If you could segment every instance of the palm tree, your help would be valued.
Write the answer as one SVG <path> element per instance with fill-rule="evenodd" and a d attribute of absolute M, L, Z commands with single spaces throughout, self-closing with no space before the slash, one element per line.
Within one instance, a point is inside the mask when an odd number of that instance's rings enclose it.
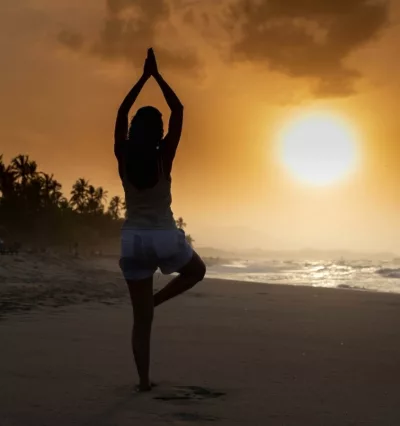
<path fill-rule="evenodd" d="M 103 203 L 107 198 L 107 192 L 101 187 L 96 188 L 92 185 L 89 185 L 87 191 L 87 200 L 85 208 L 88 213 L 92 214 L 96 214 L 103 213 L 104 209 L 104 205 Z"/>
<path fill-rule="evenodd" d="M 14 172 L 11 170 L 10 166 L 6 166 L 3 161 L 3 155 L 0 155 L 0 192 L 3 197 L 4 197 L 9 190 L 14 187 L 15 176 Z"/>
<path fill-rule="evenodd" d="M 34 161 L 29 161 L 27 167 L 27 175 L 28 179 L 33 179 L 37 174 L 37 163 Z"/>
<path fill-rule="evenodd" d="M 8 166 L 5 165 L 2 160 L 2 156 L 0 156 L 0 194 L 2 198 L 7 198 L 15 193 L 16 176 L 10 165 Z"/>
<path fill-rule="evenodd" d="M 63 211 L 65 211 L 69 209 L 70 208 L 70 204 L 67 198 L 61 196 L 57 203 L 59 208 Z"/>
<path fill-rule="evenodd" d="M 84 212 L 88 201 L 89 183 L 86 179 L 80 178 L 75 183 L 71 192 L 72 198 L 71 196 L 70 202 L 71 206 L 75 208 L 77 212 L 82 213 Z"/>
<path fill-rule="evenodd" d="M 24 206 L 28 212 L 38 212 L 43 205 L 44 201 L 43 192 L 43 180 L 41 176 L 37 176 L 34 178 L 30 179 L 28 183 L 24 187 L 23 185 L 21 193 L 22 197 L 20 199 Z"/>
<path fill-rule="evenodd" d="M 3 196 L 3 182 L 5 177 L 6 171 L 6 167 L 3 161 L 3 154 L 1 154 L 0 157 L 0 196 Z"/>
<path fill-rule="evenodd" d="M 34 178 L 37 172 L 37 166 L 36 162 L 29 160 L 29 156 L 25 155 L 19 155 L 11 161 L 11 167 L 15 174 L 16 178 L 21 180 L 22 187 L 26 186 L 28 180 Z"/>
<path fill-rule="evenodd" d="M 97 200 L 95 187 L 93 185 L 89 185 L 87 193 L 87 200 L 86 211 L 89 213 L 94 213 L 97 211 L 99 204 Z"/>
<path fill-rule="evenodd" d="M 182 217 L 180 217 L 176 220 L 176 224 L 178 228 L 178 229 L 183 230 L 187 225 L 184 221 Z"/>
<path fill-rule="evenodd" d="M 193 245 L 195 241 L 191 236 L 192 235 L 186 235 L 186 240 L 191 247 L 193 247 Z"/>
<path fill-rule="evenodd" d="M 118 220 L 126 209 L 125 201 L 120 197 L 112 197 L 107 210 L 108 214 L 104 215 L 104 205 L 107 199 L 107 192 L 103 188 L 90 185 L 88 181 L 82 178 L 76 181 L 71 189 L 70 201 L 62 195 L 62 185 L 56 180 L 53 175 L 38 171 L 36 162 L 30 160 L 27 155 L 17 155 L 7 167 L 0 153 L 0 224 L 22 238 L 60 243 L 67 241 L 77 241 L 91 235 L 93 239 L 99 240 L 99 226 L 104 233 L 104 223 L 110 236 L 114 236 L 118 228 Z M 181 218 L 178 222 L 181 229 L 186 225 Z"/>
<path fill-rule="evenodd" d="M 42 181 L 42 185 L 43 199 L 44 204 L 50 204 L 57 205 L 62 196 L 61 188 L 62 190 L 62 185 L 54 179 L 54 175 L 49 175 L 45 173 L 40 173 Z"/>
<path fill-rule="evenodd" d="M 107 201 L 108 193 L 108 191 L 105 191 L 102 187 L 98 187 L 95 191 L 95 198 L 101 208 L 104 209 L 104 207 L 103 203 Z"/>
<path fill-rule="evenodd" d="M 123 203 L 121 197 L 117 196 L 115 196 L 111 199 L 108 210 L 108 214 L 114 219 L 116 220 L 120 218 L 120 215 L 123 207 Z"/>

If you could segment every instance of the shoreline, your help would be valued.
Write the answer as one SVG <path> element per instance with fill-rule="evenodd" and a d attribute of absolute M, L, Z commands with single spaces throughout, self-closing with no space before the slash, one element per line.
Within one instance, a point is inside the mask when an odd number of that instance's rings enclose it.
<path fill-rule="evenodd" d="M 8 313 L 32 310 L 38 308 L 66 306 L 91 302 L 100 302 L 106 304 L 114 304 L 129 299 L 127 287 L 118 266 L 115 256 L 78 258 L 56 254 L 22 254 L 15 256 L 0 257 L 0 319 L 6 317 Z M 247 280 L 241 281 L 233 277 L 228 279 L 224 278 L 206 277 L 205 281 L 194 288 L 194 292 L 203 292 L 202 288 L 213 289 L 208 283 L 216 283 L 228 292 L 230 286 L 236 287 L 241 286 L 248 291 L 256 285 L 260 293 L 268 291 L 284 292 L 302 288 L 304 292 L 328 291 L 376 295 L 385 295 L 392 298 L 400 298 L 400 294 L 395 292 L 386 292 L 372 289 L 356 287 L 328 287 L 298 284 L 265 283 Z M 154 287 L 165 285 L 171 278 L 156 274 L 154 280 Z"/>
<path fill-rule="evenodd" d="M 295 288 L 316 289 L 328 290 L 337 291 L 339 290 L 351 292 L 351 291 L 358 292 L 363 292 L 375 294 L 379 294 L 392 295 L 400 297 L 400 292 L 385 291 L 374 289 L 370 289 L 363 287 L 351 286 L 345 285 L 341 285 L 334 287 L 330 287 L 314 285 L 300 284 L 293 284 L 289 283 L 285 284 L 279 283 L 274 284 L 274 283 L 246 280 L 240 280 L 232 278 L 226 278 L 206 277 L 206 280 L 236 282 L 241 283 L 245 285 L 253 284 L 265 286 L 278 286 Z"/>
<path fill-rule="evenodd" d="M 115 283 L 100 284 L 89 287 L 81 287 L 82 283 L 75 283 L 70 287 L 63 285 L 52 285 L 50 288 L 42 284 L 37 285 L 31 283 L 11 284 L 5 288 L 0 286 L 0 321 L 7 319 L 9 315 L 22 313 L 44 311 L 48 308 L 63 308 L 71 306 L 85 306 L 92 303 L 97 303 L 109 306 L 130 303 L 128 290 L 123 277 L 116 277 Z M 195 288 L 180 297 L 203 297 L 212 296 L 218 288 L 228 293 L 232 291 L 241 294 L 254 294 L 263 295 L 271 293 L 279 295 L 285 294 L 292 296 L 296 294 L 313 296 L 338 297 L 344 295 L 374 297 L 398 302 L 400 308 L 400 294 L 375 290 L 356 288 L 331 288 L 315 286 L 283 284 L 275 284 L 215 278 L 205 278 L 203 282 L 199 283 Z M 154 292 L 166 284 L 171 278 L 159 274 L 154 277 Z"/>

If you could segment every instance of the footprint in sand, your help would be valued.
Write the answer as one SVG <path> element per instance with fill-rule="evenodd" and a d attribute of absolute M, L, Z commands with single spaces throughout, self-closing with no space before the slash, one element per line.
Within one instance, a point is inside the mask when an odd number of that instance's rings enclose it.
<path fill-rule="evenodd" d="M 168 401 L 177 401 L 181 400 L 186 401 L 198 401 L 218 398 L 224 396 L 225 393 L 216 391 L 201 387 L 195 386 L 177 386 L 170 392 L 155 397 L 153 398 L 157 400 Z"/>

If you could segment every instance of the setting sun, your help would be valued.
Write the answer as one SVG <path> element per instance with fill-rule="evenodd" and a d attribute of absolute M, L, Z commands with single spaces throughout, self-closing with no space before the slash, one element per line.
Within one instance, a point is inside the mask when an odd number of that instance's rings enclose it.
<path fill-rule="evenodd" d="M 357 138 L 348 124 L 338 116 L 318 112 L 303 115 L 292 121 L 283 128 L 280 137 L 280 159 L 291 174 L 303 182 L 317 186 L 329 185 L 342 179 L 355 170 L 357 157 Z"/>

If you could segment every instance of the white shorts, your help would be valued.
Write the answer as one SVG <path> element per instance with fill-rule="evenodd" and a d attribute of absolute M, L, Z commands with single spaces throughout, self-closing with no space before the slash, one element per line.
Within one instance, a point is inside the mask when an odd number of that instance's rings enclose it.
<path fill-rule="evenodd" d="M 121 235 L 121 250 L 120 267 L 126 280 L 139 280 L 151 277 L 159 268 L 163 274 L 169 274 L 177 272 L 189 262 L 193 255 L 193 250 L 186 240 L 184 231 L 176 229 L 172 230 L 145 230 L 123 229 Z"/>

